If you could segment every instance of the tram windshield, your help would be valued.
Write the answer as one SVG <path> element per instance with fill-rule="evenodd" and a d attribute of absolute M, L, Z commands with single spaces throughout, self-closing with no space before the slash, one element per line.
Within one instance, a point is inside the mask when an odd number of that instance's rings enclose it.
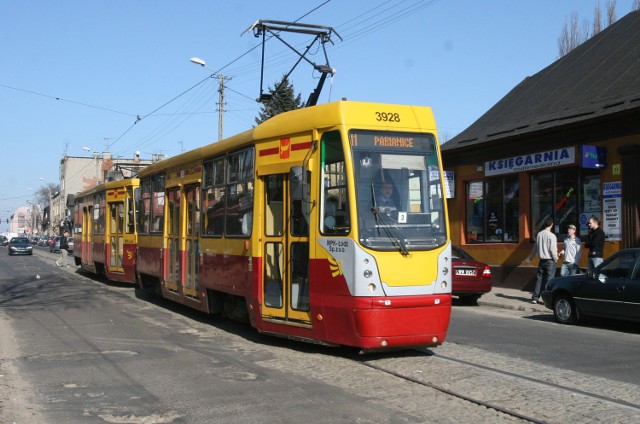
<path fill-rule="evenodd" d="M 374 132 L 370 131 L 351 131 L 349 135 L 353 153 L 359 226 L 359 239 L 361 244 L 376 250 L 396 250 L 403 254 L 413 250 L 431 250 L 446 243 L 446 220 L 444 214 L 444 193 L 439 169 L 438 152 L 435 137 L 430 134 Z"/>

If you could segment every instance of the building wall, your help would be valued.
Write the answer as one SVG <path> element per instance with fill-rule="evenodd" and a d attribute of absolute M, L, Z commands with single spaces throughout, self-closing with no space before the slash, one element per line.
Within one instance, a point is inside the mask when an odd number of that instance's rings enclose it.
<path fill-rule="evenodd" d="M 573 164 L 493 176 L 486 176 L 486 162 L 446 167 L 446 153 L 445 157 L 445 167 L 447 171 L 455 171 L 455 198 L 448 200 L 448 206 L 453 243 L 462 247 L 477 259 L 491 265 L 494 278 L 494 285 L 499 286 L 527 289 L 531 288 L 534 281 L 538 258 L 530 263 L 525 262 L 533 247 L 535 231 L 533 227 L 533 213 L 532 209 L 536 209 L 536 200 L 532 198 L 531 187 L 532 175 L 565 170 L 569 174 L 580 172 L 580 145 L 567 145 L 575 148 L 575 160 Z M 501 178 L 512 179 L 516 177 L 519 187 L 518 210 L 518 238 L 513 242 L 493 241 L 478 242 L 469 228 L 472 219 L 467 216 L 468 210 L 474 207 L 473 200 L 468 199 L 469 182 L 494 181 Z M 588 144 L 607 148 L 606 167 L 599 170 L 591 171 L 600 177 L 600 200 L 602 200 L 602 188 L 605 183 L 622 181 L 622 173 L 621 158 L 618 152 L 619 147 L 639 143 L 640 136 L 636 135 L 609 139 L 601 142 Z M 605 258 L 617 251 L 624 245 L 622 240 L 607 240 L 605 244 Z M 500 151 L 501 156 L 492 159 L 503 159 L 522 155 L 519 143 L 513 147 Z M 558 237 L 558 251 L 562 250 L 562 242 L 568 222 L 564 222 L 561 228 L 555 226 L 554 231 Z M 585 251 L 580 266 L 586 268 L 587 256 Z M 584 187 L 579 187 L 581 199 L 585 200 Z M 583 225 L 582 240 L 586 235 L 586 227 Z M 485 225 L 489 215 L 484 211 Z M 583 205 L 578 205 L 579 212 Z M 601 206 L 600 211 L 601 217 L 603 212 Z M 624 202 L 624 192 L 621 201 Z M 578 222 L 571 223 L 579 226 Z"/>

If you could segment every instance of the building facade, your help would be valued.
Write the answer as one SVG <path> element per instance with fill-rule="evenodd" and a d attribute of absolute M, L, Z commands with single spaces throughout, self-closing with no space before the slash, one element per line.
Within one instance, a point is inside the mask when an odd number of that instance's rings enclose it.
<path fill-rule="evenodd" d="M 553 230 L 561 243 L 570 224 L 577 226 L 577 235 L 584 239 L 588 232 L 587 219 L 593 215 L 600 220 L 606 235 L 605 258 L 621 248 L 640 246 L 640 221 L 638 213 L 640 170 L 640 12 L 632 12 L 540 72 L 524 80 L 466 130 L 442 146 L 444 167 L 450 172 L 454 196 L 448 201 L 453 241 L 477 258 L 491 264 L 495 285 L 525 289 L 531 286 L 535 273 L 535 265 L 523 261 L 531 252 L 536 235 L 546 217 L 554 220 Z M 579 265 L 586 269 L 586 254 Z"/>
<path fill-rule="evenodd" d="M 113 157 L 108 151 L 101 154 L 96 152 L 92 157 L 82 157 L 64 156 L 60 162 L 60 192 L 52 194 L 52 219 L 54 231 L 58 234 L 62 230 L 71 228 L 71 224 L 73 213 L 73 200 L 76 193 L 92 188 L 101 183 L 134 177 L 143 168 L 155 162 L 164 158 L 164 156 L 156 156 L 152 159 L 140 159 L 139 154 L 135 154 L 133 158 Z"/>

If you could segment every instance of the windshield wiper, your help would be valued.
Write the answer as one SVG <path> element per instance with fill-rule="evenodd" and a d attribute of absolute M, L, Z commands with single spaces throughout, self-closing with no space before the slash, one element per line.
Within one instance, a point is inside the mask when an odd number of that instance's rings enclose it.
<path fill-rule="evenodd" d="M 392 240 L 393 244 L 399 249 L 400 253 L 404 256 L 408 256 L 409 252 L 406 246 L 402 240 L 397 235 L 396 231 L 383 215 L 379 215 L 379 209 L 377 208 L 375 192 L 374 185 L 371 181 L 371 187 L 372 205 L 371 211 L 374 216 L 375 226 L 377 230 L 379 237 L 380 235 L 380 227 L 382 226 L 384 230 L 387 237 Z"/>

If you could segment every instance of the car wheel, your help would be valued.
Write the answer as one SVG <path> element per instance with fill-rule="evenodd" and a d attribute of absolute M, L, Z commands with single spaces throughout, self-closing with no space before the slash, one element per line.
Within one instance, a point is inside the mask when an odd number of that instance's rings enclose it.
<path fill-rule="evenodd" d="M 554 299 L 553 308 L 554 316 L 557 321 L 563 324 L 574 324 L 577 320 L 577 316 L 574 302 L 569 295 L 560 295 Z"/>

